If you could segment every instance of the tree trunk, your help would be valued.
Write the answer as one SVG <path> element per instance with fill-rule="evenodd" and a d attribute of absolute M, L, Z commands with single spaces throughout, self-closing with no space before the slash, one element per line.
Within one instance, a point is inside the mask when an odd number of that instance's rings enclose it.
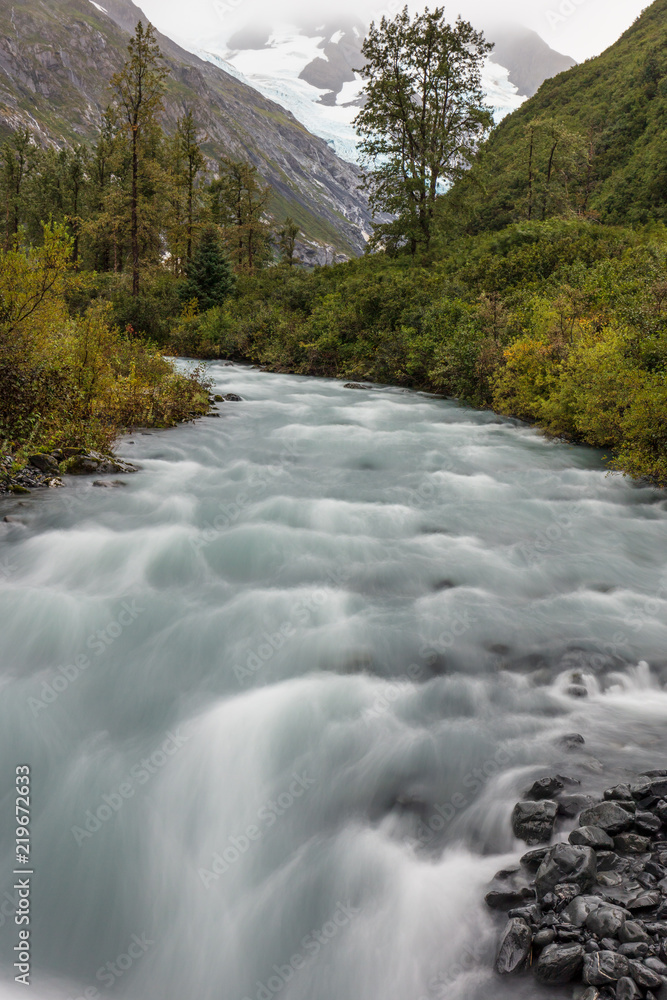
<path fill-rule="evenodd" d="M 140 282 L 139 259 L 138 214 L 138 166 L 139 168 L 136 127 L 132 135 L 132 181 L 131 204 L 131 235 L 133 264 L 132 291 L 133 296 L 139 295 Z"/>

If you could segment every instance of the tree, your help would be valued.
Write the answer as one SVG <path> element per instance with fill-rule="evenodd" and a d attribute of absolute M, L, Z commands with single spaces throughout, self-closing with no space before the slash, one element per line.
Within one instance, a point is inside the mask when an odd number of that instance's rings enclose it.
<path fill-rule="evenodd" d="M 161 111 L 167 73 L 165 69 L 153 26 L 149 23 L 145 29 L 139 20 L 134 36 L 128 45 L 129 57 L 121 71 L 112 77 L 111 86 L 113 97 L 112 107 L 128 141 L 131 159 L 130 230 L 132 261 L 132 294 L 138 296 L 140 285 L 140 260 L 139 179 L 143 149 L 142 141 L 157 124 L 157 115 Z"/>
<path fill-rule="evenodd" d="M 295 255 L 296 241 L 301 231 L 292 218 L 288 216 L 277 234 L 278 238 L 278 245 L 281 257 L 281 262 L 289 266 L 293 266 L 297 263 L 297 259 Z"/>
<path fill-rule="evenodd" d="M 374 245 L 390 242 L 407 245 L 414 254 L 418 247 L 429 249 L 436 196 L 466 169 L 492 123 L 491 111 L 485 106 L 481 75 L 483 63 L 492 47 L 470 23 L 458 18 L 454 27 L 446 22 L 444 8 L 427 11 L 410 20 L 407 6 L 392 22 L 384 16 L 379 26 L 373 23 L 361 50 L 367 62 L 360 71 L 365 79 L 365 105 L 354 121 L 361 139 L 360 148 L 369 170 L 361 185 L 369 191 L 372 210 L 398 216 L 395 222 L 376 226 Z"/>
<path fill-rule="evenodd" d="M 187 279 L 181 290 L 181 300 L 186 303 L 196 299 L 201 313 L 221 305 L 232 292 L 235 284 L 234 276 L 222 243 L 220 232 L 216 225 L 208 225 L 202 232 L 200 240 L 187 266 Z"/>
<path fill-rule="evenodd" d="M 30 129 L 18 129 L 2 147 L 2 182 L 5 205 L 5 249 L 9 250 L 19 231 L 24 205 L 24 185 L 34 165 L 37 149 Z"/>
<path fill-rule="evenodd" d="M 186 202 L 186 259 L 189 263 L 192 256 L 195 206 L 195 189 L 198 176 L 204 168 L 206 163 L 200 147 L 197 126 L 192 111 L 188 110 L 185 116 L 178 121 L 175 140 L 182 159 L 182 165 L 179 180 L 185 192 Z"/>
<path fill-rule="evenodd" d="M 268 225 L 264 218 L 271 195 L 271 187 L 262 184 L 256 167 L 246 162 L 223 159 L 221 163 L 221 176 L 211 184 L 210 191 L 213 217 L 222 227 L 228 249 L 236 270 L 252 274 L 267 263 L 271 254 L 271 237 Z"/>

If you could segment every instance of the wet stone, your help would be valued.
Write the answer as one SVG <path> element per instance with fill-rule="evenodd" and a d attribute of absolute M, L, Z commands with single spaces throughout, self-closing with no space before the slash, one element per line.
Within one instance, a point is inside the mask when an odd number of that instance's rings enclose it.
<path fill-rule="evenodd" d="M 588 846 L 594 849 L 613 849 L 615 843 L 610 836 L 602 829 L 596 826 L 584 826 L 572 831 L 569 836 L 570 843 L 580 846 Z"/>
<path fill-rule="evenodd" d="M 643 994 L 632 979 L 628 977 L 622 977 L 618 982 L 616 990 L 616 996 L 617 1000 L 642 1000 Z"/>
<path fill-rule="evenodd" d="M 586 919 L 585 924 L 588 929 L 599 937 L 602 938 L 609 936 L 614 937 L 619 933 L 626 919 L 626 912 L 619 907 L 602 905 L 591 912 Z"/>
<path fill-rule="evenodd" d="M 578 944 L 550 944 L 542 951 L 537 962 L 533 967 L 535 975 L 538 981 L 546 985 L 560 985 L 568 983 L 578 977 L 585 959 L 585 953 L 583 947 Z"/>
<path fill-rule="evenodd" d="M 578 927 L 584 926 L 583 925 L 590 914 L 601 906 L 603 902 L 599 897 L 588 895 L 578 895 L 563 911 L 561 915 L 563 919 Z"/>
<path fill-rule="evenodd" d="M 659 832 L 662 826 L 662 823 L 659 817 L 650 812 L 643 812 L 637 811 L 634 817 L 634 827 L 641 832 L 650 834 Z"/>
<path fill-rule="evenodd" d="M 544 895 L 553 890 L 555 886 L 566 882 L 575 883 L 583 890 L 587 889 L 594 883 L 596 875 L 596 857 L 592 849 L 588 847 L 579 847 L 560 843 L 550 850 L 538 870 L 536 877 L 536 884 L 538 895 Z"/>
<path fill-rule="evenodd" d="M 578 793 L 559 795 L 558 804 L 558 815 L 564 816 L 570 818 L 578 816 L 582 811 L 591 807 L 596 803 L 592 796 Z"/>
<path fill-rule="evenodd" d="M 583 978 L 585 983 L 589 985 L 603 985 L 611 984 L 628 975 L 629 969 L 629 962 L 627 958 L 612 951 L 601 951 L 584 957 Z"/>
<path fill-rule="evenodd" d="M 512 814 L 512 827 L 516 837 L 530 845 L 535 845 L 548 842 L 551 838 L 557 813 L 557 804 L 552 801 L 547 800 L 538 802 L 532 802 L 526 801 L 517 803 Z"/>
<path fill-rule="evenodd" d="M 622 783 L 604 791 L 603 796 L 605 800 L 619 800 L 632 801 L 632 795 L 629 784 Z"/>
<path fill-rule="evenodd" d="M 556 931 L 552 928 L 543 928 L 534 935 L 533 942 L 534 946 L 538 948 L 542 948 L 554 942 L 556 938 Z"/>
<path fill-rule="evenodd" d="M 646 942 L 650 941 L 650 936 L 645 929 L 641 922 L 634 920 L 627 920 L 621 930 L 618 938 L 624 943 L 637 942 Z"/>
<path fill-rule="evenodd" d="M 631 900 L 626 904 L 627 908 L 633 912 L 638 911 L 653 909 L 659 906 L 662 900 L 662 894 L 658 891 L 650 891 L 642 894 Z"/>
<path fill-rule="evenodd" d="M 623 833 L 614 837 L 614 845 L 617 852 L 624 854 L 640 854 L 647 853 L 651 847 L 651 842 L 649 838 L 633 833 Z"/>
<path fill-rule="evenodd" d="M 650 989 L 660 989 L 664 982 L 663 977 L 656 972 L 645 966 L 642 962 L 635 960 L 630 960 L 629 965 L 629 973 L 632 978 L 639 986 Z"/>
<path fill-rule="evenodd" d="M 632 824 L 632 818 L 624 808 L 617 802 L 610 801 L 600 803 L 582 812 L 579 821 L 580 827 L 595 826 L 612 835 L 620 834 L 629 829 Z"/>
<path fill-rule="evenodd" d="M 496 971 L 502 975 L 514 973 L 525 966 L 530 953 L 533 939 L 531 929 L 525 921 L 519 918 L 514 918 L 509 922 L 501 940 L 500 946 L 496 962 Z"/>
<path fill-rule="evenodd" d="M 523 887 L 516 889 L 510 889 L 504 890 L 500 889 L 492 890 L 485 896 L 485 902 L 491 909 L 506 911 L 511 909 L 521 904 L 535 899 L 535 890 L 529 887 Z"/>
<path fill-rule="evenodd" d="M 630 959 L 643 959 L 648 953 L 649 947 L 647 943 L 644 942 L 623 943 L 617 949 L 619 953 Z"/>
<path fill-rule="evenodd" d="M 520 862 L 522 865 L 530 870 L 537 871 L 549 850 L 548 846 L 528 852 L 521 857 Z"/>
<path fill-rule="evenodd" d="M 559 777 L 552 776 L 543 778 L 536 781 L 526 793 L 526 798 L 533 800 L 544 800 L 551 799 L 565 788 L 564 783 Z"/>

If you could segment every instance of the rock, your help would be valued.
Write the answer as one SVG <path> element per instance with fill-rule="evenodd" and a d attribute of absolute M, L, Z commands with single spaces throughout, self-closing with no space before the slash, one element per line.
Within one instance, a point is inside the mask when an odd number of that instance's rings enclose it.
<path fill-rule="evenodd" d="M 655 814 L 659 816 L 663 823 L 667 824 L 667 801 L 661 800 L 663 801 L 658 802 L 654 809 Z"/>
<path fill-rule="evenodd" d="M 583 891 L 594 883 L 596 875 L 596 857 L 594 851 L 589 847 L 580 847 L 564 844 L 558 844 L 549 851 L 537 872 L 536 881 L 538 896 L 542 896 L 549 892 L 560 883 L 577 883 Z"/>
<path fill-rule="evenodd" d="M 638 777 L 635 781 L 631 783 L 630 788 L 632 796 L 636 800 L 644 798 L 651 794 L 651 779 L 644 775 Z"/>
<path fill-rule="evenodd" d="M 650 812 L 645 812 L 637 811 L 634 816 L 634 826 L 642 833 L 655 833 L 659 832 L 662 826 L 661 819 L 656 815 Z"/>
<path fill-rule="evenodd" d="M 213 401 L 219 403 L 224 401 L 224 397 L 220 394 L 215 394 L 213 397 Z"/>
<path fill-rule="evenodd" d="M 568 750 L 576 750 L 581 748 L 581 746 L 585 745 L 585 739 L 581 734 L 575 733 L 570 733 L 558 738 L 557 743 L 565 749 Z"/>
<path fill-rule="evenodd" d="M 583 964 L 583 980 L 588 985 L 606 985 L 611 984 L 628 975 L 629 969 L 629 962 L 627 958 L 612 951 L 601 951 L 585 956 Z"/>
<path fill-rule="evenodd" d="M 609 800 L 632 801 L 632 796 L 629 784 L 622 783 L 606 790 L 603 794 L 604 800 Z"/>
<path fill-rule="evenodd" d="M 537 870 L 549 851 L 549 847 L 543 847 L 526 853 L 521 858 L 519 862 L 530 870 L 538 871 Z"/>
<path fill-rule="evenodd" d="M 602 994 L 594 987 L 589 987 L 580 995 L 579 1000 L 602 1000 Z"/>
<path fill-rule="evenodd" d="M 650 790 L 649 794 L 661 799 L 667 796 L 667 775 L 656 776 L 658 774 L 652 771 L 652 775 L 648 776 L 650 784 Z"/>
<path fill-rule="evenodd" d="M 594 805 L 595 801 L 592 796 L 574 793 L 559 796 L 558 803 L 558 815 L 565 816 L 571 818 L 579 815 L 582 811 L 587 809 Z"/>
<path fill-rule="evenodd" d="M 657 908 L 660 904 L 662 900 L 662 896 L 659 891 L 655 890 L 643 893 L 631 900 L 626 905 L 632 912 Z"/>
<path fill-rule="evenodd" d="M 244 400 L 239 395 L 232 393 L 228 393 L 223 396 L 223 401 L 234 402 L 240 402 Z"/>
<path fill-rule="evenodd" d="M 30 494 L 31 490 L 18 484 L 11 483 L 8 488 L 11 493 L 16 494 Z"/>
<path fill-rule="evenodd" d="M 56 460 L 52 455 L 46 454 L 36 454 L 29 457 L 28 462 L 29 460 L 30 465 L 44 473 L 53 475 L 58 474 L 59 470 L 58 462 Z"/>
<path fill-rule="evenodd" d="M 490 908 L 503 911 L 509 910 L 516 906 L 529 901 L 533 901 L 536 897 L 535 890 L 530 887 L 523 887 L 518 889 L 496 890 L 491 890 L 485 897 L 485 902 Z"/>
<path fill-rule="evenodd" d="M 533 968 L 537 980 L 546 985 L 560 985 L 568 983 L 578 977 L 585 959 L 585 953 L 583 947 L 578 944 L 550 944 L 542 952 Z"/>
<path fill-rule="evenodd" d="M 547 777 L 537 780 L 525 794 L 528 799 L 535 800 L 542 800 L 551 799 L 565 787 L 563 781 L 553 775 L 552 777 Z"/>
<path fill-rule="evenodd" d="M 563 883 L 555 886 L 552 893 L 555 900 L 555 908 L 560 911 L 574 900 L 581 893 L 581 889 L 578 883 Z"/>
<path fill-rule="evenodd" d="M 526 965 L 531 949 L 533 938 L 531 930 L 527 923 L 518 917 L 509 922 L 501 940 L 496 962 L 496 971 L 502 975 L 511 974 L 521 969 Z"/>
<path fill-rule="evenodd" d="M 590 954 L 602 950 L 600 945 L 595 941 L 591 938 L 586 942 L 584 947 L 587 954 Z"/>
<path fill-rule="evenodd" d="M 533 944 L 538 948 L 542 948 L 554 942 L 556 938 L 556 931 L 552 928 L 543 928 L 534 935 Z"/>
<path fill-rule="evenodd" d="M 551 838 L 557 813 L 557 804 L 552 801 L 547 800 L 539 802 L 518 802 L 512 814 L 512 825 L 515 836 L 530 845 L 548 842 Z"/>
<path fill-rule="evenodd" d="M 630 960 L 629 965 L 629 973 L 633 980 L 640 986 L 646 989 L 659 989 L 664 983 L 663 977 L 646 966 L 641 962 L 636 960 Z"/>
<path fill-rule="evenodd" d="M 658 959 L 653 957 L 649 957 L 644 960 L 644 965 L 656 972 L 664 978 L 667 979 L 667 965 Z"/>
<path fill-rule="evenodd" d="M 612 851 L 602 851 L 597 853 L 597 862 L 598 870 L 603 871 L 617 871 L 624 870 L 627 866 L 627 862 L 622 859 L 619 855 Z"/>
<path fill-rule="evenodd" d="M 20 519 L 10 515 L 6 515 L 3 519 L 3 523 L 23 525 L 24 522 L 20 520 Z"/>
<path fill-rule="evenodd" d="M 609 936 L 614 937 L 619 933 L 626 919 L 627 915 L 625 911 L 619 907 L 609 906 L 605 904 L 593 910 L 586 919 L 585 926 L 600 938 Z"/>
<path fill-rule="evenodd" d="M 91 475 L 97 473 L 103 474 L 118 473 L 133 473 L 139 470 L 136 466 L 97 452 L 90 453 L 78 454 L 71 457 L 65 462 L 64 471 L 72 475 Z"/>
<path fill-rule="evenodd" d="M 370 385 L 365 385 L 357 383 L 351 383 L 353 382 L 344 384 L 344 388 L 351 389 L 364 390 L 368 390 L 372 388 Z"/>
<path fill-rule="evenodd" d="M 630 942 L 619 945 L 617 951 L 629 959 L 642 959 L 648 954 L 649 946 L 646 942 Z"/>
<path fill-rule="evenodd" d="M 609 888 L 621 886 L 623 882 L 622 876 L 616 872 L 598 872 L 597 877 L 597 884 L 605 888 Z"/>
<path fill-rule="evenodd" d="M 541 918 L 541 908 L 536 904 L 530 904 L 532 905 L 510 909 L 508 913 L 508 918 L 513 918 L 517 917 L 523 919 L 530 925 L 538 925 Z"/>
<path fill-rule="evenodd" d="M 649 838 L 632 833 L 624 833 L 614 837 L 614 846 L 616 851 L 623 854 L 640 854 L 647 853 L 651 847 L 651 842 Z"/>
<path fill-rule="evenodd" d="M 632 824 L 632 818 L 621 805 L 613 801 L 605 801 L 586 810 L 581 814 L 579 821 L 579 827 L 596 826 L 612 835 L 619 834 L 629 829 Z"/>
<path fill-rule="evenodd" d="M 562 911 L 561 918 L 578 927 L 583 926 L 589 914 L 602 905 L 604 901 L 600 897 L 587 895 L 579 895 Z"/>
<path fill-rule="evenodd" d="M 613 849 L 615 843 L 610 836 L 602 829 L 596 826 L 586 826 L 573 830 L 569 836 L 570 843 L 581 846 L 588 846 L 594 849 Z"/>
<path fill-rule="evenodd" d="M 619 934 L 619 938 L 623 943 L 646 942 L 651 940 L 650 936 L 640 922 L 633 920 L 626 920 Z"/>
<path fill-rule="evenodd" d="M 117 480 L 111 481 L 101 480 L 97 480 L 92 483 L 93 487 L 104 488 L 110 489 L 111 488 L 117 488 L 126 487 L 127 484 L 125 482 Z"/>
<path fill-rule="evenodd" d="M 600 945 L 600 951 L 608 951 L 617 952 L 619 949 L 619 945 L 617 940 L 613 938 L 607 937 L 601 940 Z"/>
<path fill-rule="evenodd" d="M 617 1000 L 642 1000 L 642 993 L 632 979 L 628 977 L 622 977 L 618 982 L 616 990 L 616 996 Z"/>

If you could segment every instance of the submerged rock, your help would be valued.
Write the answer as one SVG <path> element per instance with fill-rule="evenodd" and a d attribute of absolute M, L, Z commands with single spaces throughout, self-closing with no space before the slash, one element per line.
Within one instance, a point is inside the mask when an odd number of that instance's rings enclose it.
<path fill-rule="evenodd" d="M 517 803 L 512 815 L 512 825 L 515 836 L 529 845 L 533 845 L 548 842 L 551 838 L 557 813 L 557 805 L 554 801 L 545 800 L 538 802 L 525 801 Z"/>

